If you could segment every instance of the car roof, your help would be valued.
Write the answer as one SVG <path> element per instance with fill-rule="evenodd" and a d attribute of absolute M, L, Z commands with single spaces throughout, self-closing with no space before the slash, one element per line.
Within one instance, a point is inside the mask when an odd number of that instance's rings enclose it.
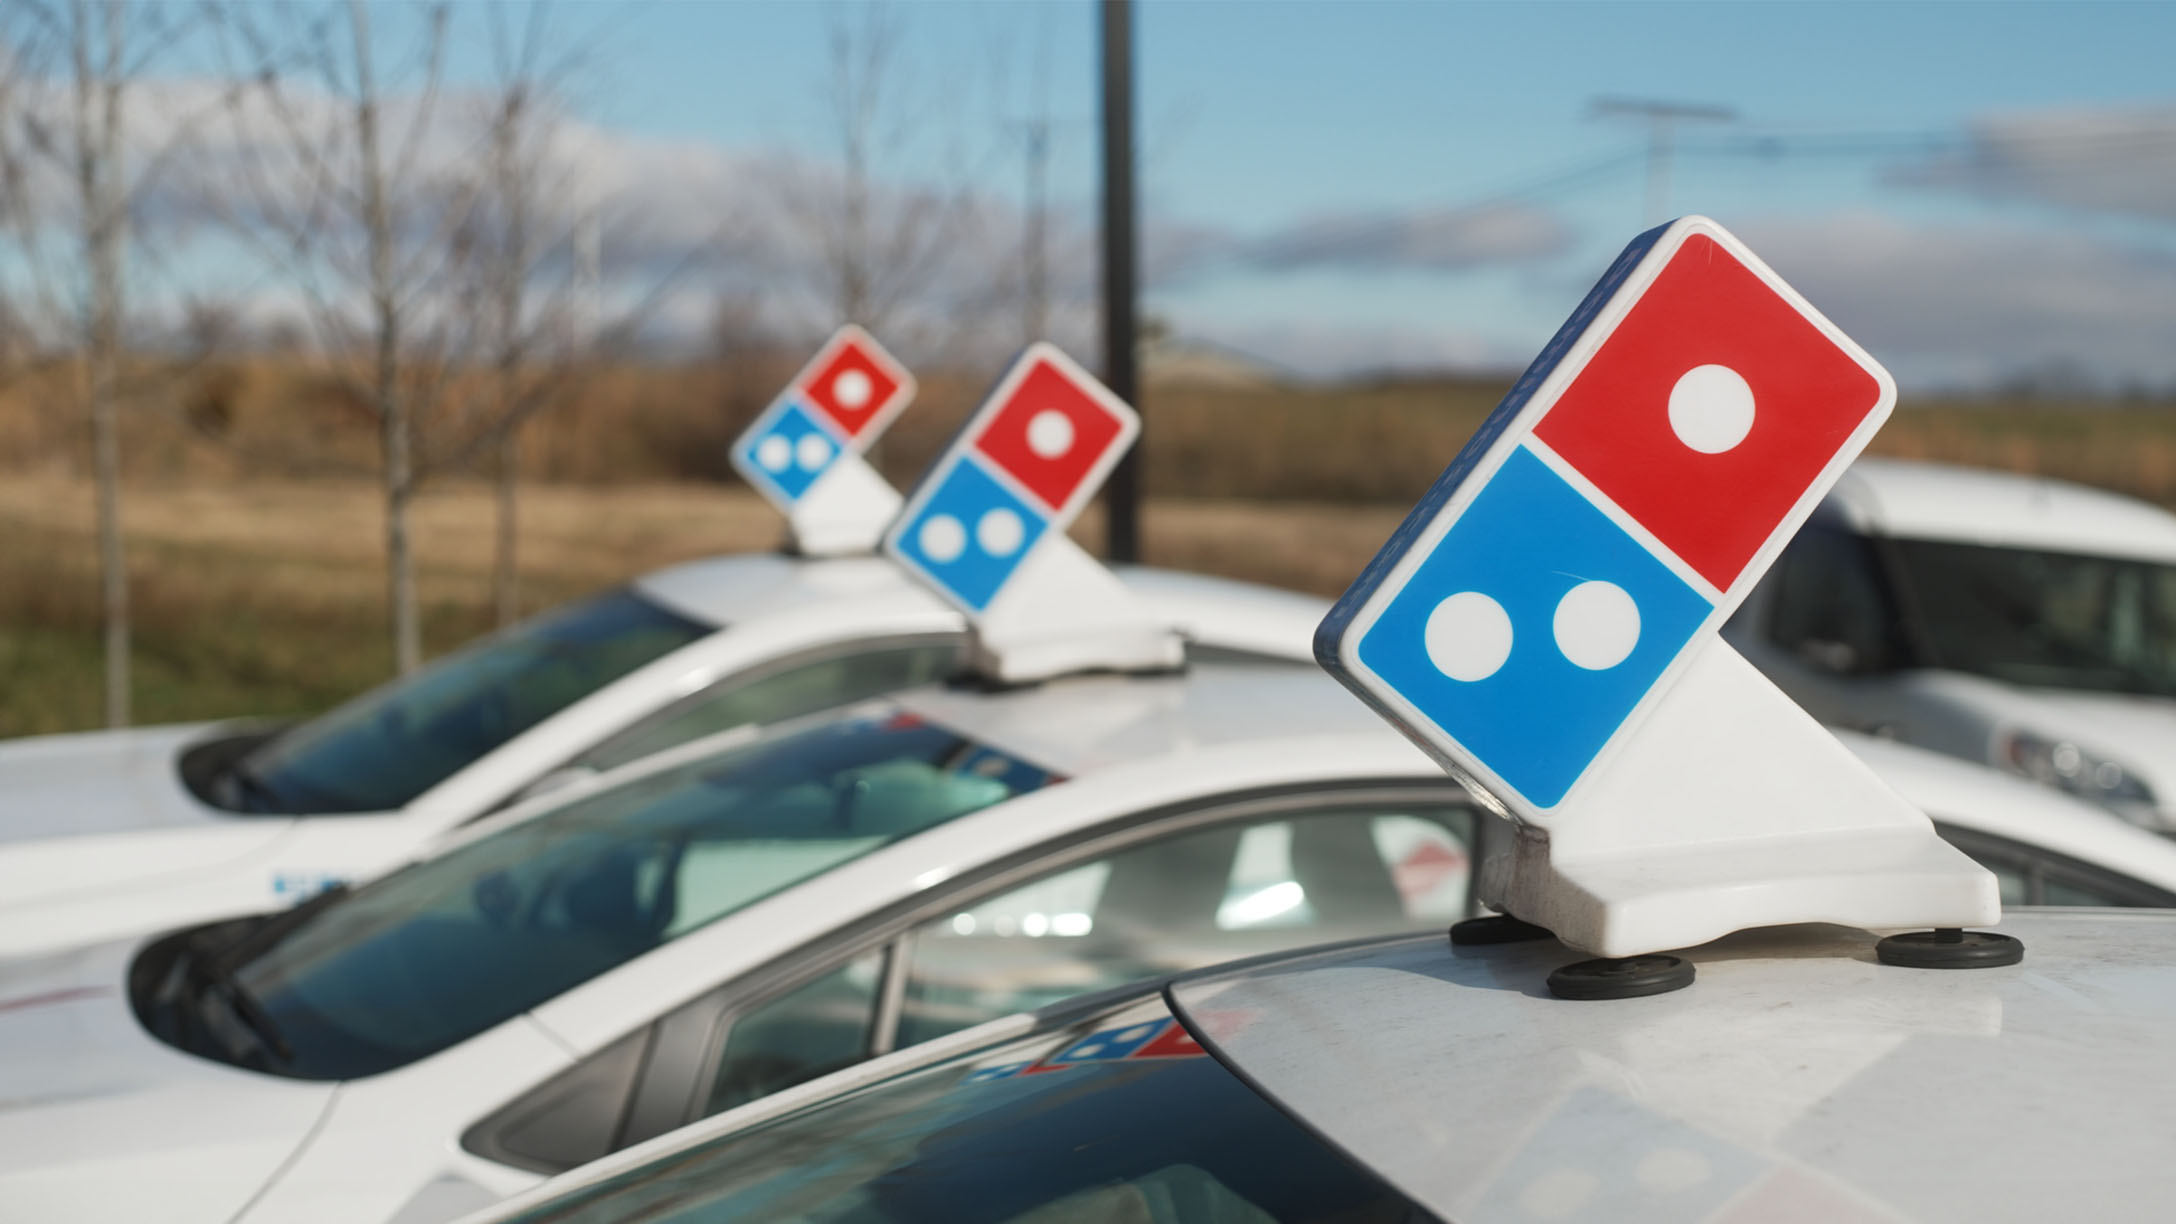
<path fill-rule="evenodd" d="M 2158 911 L 2022 912 L 2001 924 L 2026 945 L 2021 966 L 1971 971 L 1905 969 L 1876 963 L 1871 934 L 1827 925 L 1747 931 L 1684 953 L 1699 974 L 1688 990 L 1614 1002 L 1556 1000 L 1542 985 L 1549 971 L 1581 957 L 1553 940 L 1454 950 L 1441 936 L 1286 958 L 1179 980 L 1170 995 L 1227 1065 L 1306 1125 L 1444 1218 L 1929 1220 L 2110 1219 L 2159 1214 L 2176 1190 L 2176 1165 L 2166 1159 L 2176 1077 L 2176 915 Z"/>
<path fill-rule="evenodd" d="M 2051 478 L 1907 460 L 1868 458 L 1856 462 L 1829 493 L 1823 514 L 1840 517 L 1856 531 L 1904 538 L 2043 549 L 2052 551 L 2176 562 L 2176 516 L 2144 501 Z"/>
<path fill-rule="evenodd" d="M 881 557 L 811 558 L 773 552 L 704 558 L 659 570 L 637 579 L 634 586 L 646 596 L 683 615 L 714 626 L 729 626 L 819 603 L 850 599 L 877 615 L 889 604 L 905 615 L 919 615 L 946 605 L 893 563 Z M 1330 608 L 1325 599 L 1248 582 L 1150 567 L 1127 566 L 1115 571 L 1123 582 L 1191 639 L 1223 648 L 1302 661 L 1311 660 L 1312 634 Z"/>
<path fill-rule="evenodd" d="M 1082 675 L 999 692 L 955 685 L 930 686 L 891 697 L 900 708 L 952 728 L 984 744 L 1071 776 L 1148 759 L 1255 741 L 1331 736 L 1381 742 L 1391 758 L 1421 776 L 1439 776 L 1441 771 L 1318 669 L 1204 662 L 1167 675 Z"/>
<path fill-rule="evenodd" d="M 633 583 L 638 591 L 680 613 L 716 626 L 728 626 L 812 603 L 841 599 L 895 601 L 916 612 L 940 605 L 939 600 L 885 559 L 874 557 L 815 558 L 772 552 L 708 557 L 645 574 Z"/>
<path fill-rule="evenodd" d="M 1841 742 L 1908 800 L 1943 825 L 1999 837 L 2081 860 L 2176 893 L 2176 843 L 2147 831 L 2089 803 L 1989 767 L 1892 740 L 1831 728 Z"/>

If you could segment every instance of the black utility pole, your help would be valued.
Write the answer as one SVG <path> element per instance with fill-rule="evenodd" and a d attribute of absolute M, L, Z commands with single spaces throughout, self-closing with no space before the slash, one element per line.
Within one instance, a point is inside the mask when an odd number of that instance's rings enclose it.
<path fill-rule="evenodd" d="M 1137 271 L 1131 35 L 1132 15 L 1130 0 L 1101 0 L 1103 195 L 1103 265 L 1102 270 L 1104 381 L 1119 397 L 1141 410 L 1137 381 L 1136 320 Z M 1146 441 L 1145 412 L 1143 435 L 1113 471 L 1107 486 L 1107 555 L 1115 562 L 1139 562 L 1140 461 Z"/>

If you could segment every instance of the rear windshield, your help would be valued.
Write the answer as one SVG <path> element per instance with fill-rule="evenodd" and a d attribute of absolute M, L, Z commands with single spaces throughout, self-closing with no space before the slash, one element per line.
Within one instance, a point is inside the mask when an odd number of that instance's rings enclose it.
<path fill-rule="evenodd" d="M 827 1224 L 1068 1224 L 1115 1221 L 1161 1224 L 1395 1224 L 1436 1219 L 1291 1121 L 1218 1064 L 1154 998 L 1123 1010 L 946 1061 L 641 1165 L 510 1218 L 524 1224 L 641 1221 L 657 1224 L 721 1224 L 792 1219 Z"/>
<path fill-rule="evenodd" d="M 1053 774 L 888 707 L 842 716 L 733 752 L 670 768 L 567 803 L 380 878 L 361 889 L 272 917 L 234 942 L 225 928 L 147 949 L 132 979 L 137 1010 L 154 1034 L 187 1050 L 239 1065 L 300 1078 L 343 1079 L 382 1072 L 443 1049 L 752 902 L 893 842 L 1050 783 Z"/>
<path fill-rule="evenodd" d="M 287 731 L 240 759 L 208 787 L 210 800 L 235 811 L 291 813 L 369 812 L 396 809 L 553 714 L 619 678 L 720 628 L 684 618 L 626 589 L 549 612 L 469 646 Z"/>

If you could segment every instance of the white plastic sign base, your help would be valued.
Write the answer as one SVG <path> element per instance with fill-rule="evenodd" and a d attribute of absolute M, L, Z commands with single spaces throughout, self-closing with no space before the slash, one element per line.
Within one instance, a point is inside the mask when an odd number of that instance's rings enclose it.
<path fill-rule="evenodd" d="M 874 553 L 890 523 L 896 518 L 904 501 L 901 495 L 858 452 L 841 454 L 786 512 L 789 551 L 810 557 L 866 556 Z"/>
<path fill-rule="evenodd" d="M 1873 930 L 1984 926 L 2000 919 L 1998 885 L 1990 873 L 1936 835 L 1930 822 L 1726 643 L 1714 638 L 1702 644 L 1669 694 L 1581 795 L 1575 811 L 1561 811 L 1547 829 L 1523 825 L 1511 849 L 1484 862 L 1479 892 L 1483 902 L 1553 931 L 1563 943 L 1603 956 L 1622 957 L 1697 945 L 1747 927 L 1823 921 Z"/>
<path fill-rule="evenodd" d="M 1096 671 L 1138 672 L 1176 669 L 1184 664 L 1184 640 L 1105 567 L 1069 537 L 1059 536 L 1046 542 L 1023 562 L 1019 575 L 997 595 L 971 635 L 967 660 L 970 670 L 1005 684 L 1026 683 L 1059 675 Z"/>

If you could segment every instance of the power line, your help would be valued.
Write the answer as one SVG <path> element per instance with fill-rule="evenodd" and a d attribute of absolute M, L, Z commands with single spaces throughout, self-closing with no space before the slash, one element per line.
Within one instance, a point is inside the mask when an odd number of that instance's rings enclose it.
<path fill-rule="evenodd" d="M 1627 117 L 1643 120 L 1648 128 L 1646 213 L 1645 224 L 1655 225 L 1666 219 L 1669 170 L 1676 130 L 1679 124 L 1705 122 L 1733 122 L 1739 116 L 1734 108 L 1716 104 L 1646 99 L 1605 98 L 1593 99 L 1588 108 L 1592 118 Z"/>

